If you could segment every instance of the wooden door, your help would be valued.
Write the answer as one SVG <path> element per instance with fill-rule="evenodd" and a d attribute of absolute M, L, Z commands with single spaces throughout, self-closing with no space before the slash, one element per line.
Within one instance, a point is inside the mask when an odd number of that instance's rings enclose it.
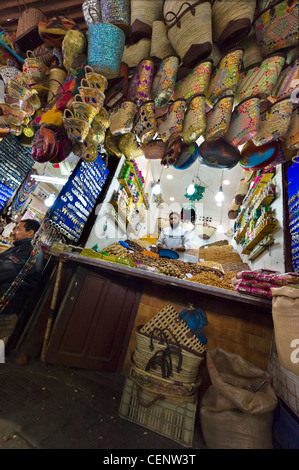
<path fill-rule="evenodd" d="M 72 279 L 61 303 L 58 311 L 50 341 L 48 345 L 44 360 L 49 363 L 63 364 L 69 366 L 107 372 L 121 371 L 138 307 L 141 294 L 141 286 L 137 283 L 123 277 L 96 270 L 79 266 Z"/>

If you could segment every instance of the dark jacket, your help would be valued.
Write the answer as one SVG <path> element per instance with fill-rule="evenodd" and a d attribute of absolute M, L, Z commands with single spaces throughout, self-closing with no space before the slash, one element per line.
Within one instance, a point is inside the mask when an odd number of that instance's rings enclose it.
<path fill-rule="evenodd" d="M 0 254 L 0 295 L 3 295 L 7 290 L 15 279 L 29 258 L 33 248 L 31 238 L 27 238 L 19 241 L 15 241 L 13 246 Z M 20 285 L 10 301 L 11 307 L 14 305 L 20 305 L 31 293 L 33 288 L 39 281 L 43 267 L 43 256 L 41 250 L 36 260 L 24 280 Z"/>

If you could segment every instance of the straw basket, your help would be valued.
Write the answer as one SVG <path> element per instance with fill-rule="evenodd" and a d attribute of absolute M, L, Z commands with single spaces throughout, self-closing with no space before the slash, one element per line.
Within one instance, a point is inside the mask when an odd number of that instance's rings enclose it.
<path fill-rule="evenodd" d="M 242 65 L 243 49 L 239 48 L 234 48 L 223 56 L 215 70 L 213 72 L 210 78 L 209 85 L 206 97 L 209 106 L 213 107 L 218 100 L 220 98 L 227 95 L 234 95 L 238 87 L 240 76 L 240 72 Z"/>
<path fill-rule="evenodd" d="M 137 67 L 140 62 L 150 56 L 151 42 L 150 38 L 141 38 L 137 43 L 125 45 L 123 54 L 122 58 L 122 62 L 126 63 L 129 68 L 133 68 Z"/>
<path fill-rule="evenodd" d="M 180 360 L 180 356 L 174 352 L 171 355 L 172 367 L 172 371 L 171 371 L 173 379 L 182 382 L 189 383 L 196 382 L 199 371 L 199 367 L 204 358 L 204 355 L 198 355 L 180 348 L 174 335 L 169 332 L 171 340 L 167 339 L 163 331 L 155 330 L 150 334 L 142 334 L 140 331 L 143 325 L 139 325 L 136 330 L 136 338 L 137 346 L 134 353 L 134 361 L 138 367 L 145 370 L 146 367 L 149 361 L 157 352 L 165 350 L 167 346 L 175 345 L 181 353 L 181 363 Z M 153 375 L 161 376 L 161 369 L 151 370 Z"/>
<path fill-rule="evenodd" d="M 287 99 L 282 99 L 271 105 L 265 112 L 261 114 L 260 121 L 260 126 L 258 131 L 254 137 L 253 137 L 252 141 L 256 146 L 260 146 L 264 144 L 270 143 L 282 137 L 284 137 L 287 132 L 291 119 L 293 106 L 290 98 L 285 98 Z"/>
<path fill-rule="evenodd" d="M 39 9 L 31 7 L 27 8 L 24 2 L 25 7 L 26 7 L 24 11 L 22 12 L 21 13 L 19 17 L 18 22 L 16 33 L 16 41 L 22 36 L 28 32 L 33 28 L 37 27 L 39 21 L 46 21 L 47 19 L 46 15 Z"/>
<path fill-rule="evenodd" d="M 260 101 L 259 97 L 252 97 L 241 102 L 234 110 L 232 115 L 229 129 L 225 136 L 225 140 L 226 140 L 232 145 L 236 147 L 245 144 L 248 140 L 252 139 L 257 132 L 259 127 L 260 113 Z"/>
<path fill-rule="evenodd" d="M 276 1 L 274 5 L 263 11 L 256 17 L 253 24 L 256 34 L 257 41 L 263 57 L 278 50 L 295 46 L 298 47 L 299 31 L 298 25 L 299 23 L 299 5 L 298 0 L 284 0 L 282 1 Z"/>
<path fill-rule="evenodd" d="M 176 403 L 181 402 L 187 402 L 194 403 L 196 400 L 197 392 L 200 385 L 200 381 L 197 383 L 192 383 L 188 384 L 184 383 L 178 383 L 174 380 L 161 378 L 156 376 L 150 372 L 147 372 L 137 367 L 134 363 L 134 359 L 132 359 L 133 364 L 132 365 L 129 372 L 129 378 L 139 385 L 144 390 L 149 392 L 162 394 L 167 399 Z"/>
<path fill-rule="evenodd" d="M 143 150 L 142 149 L 138 143 L 134 134 L 134 133 L 130 132 L 126 134 L 125 134 L 120 138 L 118 146 L 120 151 L 125 155 L 126 159 L 131 160 L 135 159 L 139 157 L 144 156 Z"/>
<path fill-rule="evenodd" d="M 167 26 L 167 35 L 168 39 L 185 66 L 194 66 L 198 61 L 207 58 L 212 50 L 212 32 L 211 9 L 211 5 L 209 1 L 203 1 L 191 0 L 188 2 L 183 2 L 180 0 L 165 0 L 163 10 L 164 20 Z"/>
<path fill-rule="evenodd" d="M 209 82 L 212 70 L 212 64 L 211 60 L 207 60 L 201 62 L 195 66 L 193 70 L 186 76 L 176 83 L 173 99 L 183 98 L 189 101 L 196 95 L 206 95 L 208 90 Z"/>
<path fill-rule="evenodd" d="M 165 23 L 162 21 L 154 21 L 152 29 L 151 45 L 150 54 L 151 58 L 157 61 L 164 59 L 166 57 L 175 55 L 175 52 L 167 36 L 167 31 Z"/>
<path fill-rule="evenodd" d="M 172 305 L 167 305 L 159 312 L 140 329 L 140 334 L 151 335 L 156 328 L 160 328 L 164 331 L 167 338 L 170 342 L 175 337 L 181 349 L 186 350 L 194 354 L 201 355 L 206 352 L 206 345 L 204 345 L 192 331 L 185 321 L 181 318 Z"/>
<path fill-rule="evenodd" d="M 113 24 L 123 30 L 125 36 L 128 36 L 130 32 L 130 0 L 117 0 L 119 1 L 111 0 L 101 0 L 101 8 L 102 20 L 107 23 Z"/>
<path fill-rule="evenodd" d="M 176 403 L 171 402 L 162 395 L 144 391 L 141 387 L 127 377 L 124 387 L 119 410 L 119 415 L 124 419 L 138 424 L 170 439 L 186 447 L 192 447 L 194 430 L 196 415 L 197 403 L 190 403 L 186 402 Z"/>
<path fill-rule="evenodd" d="M 204 135 L 205 141 L 209 142 L 217 140 L 225 136 L 229 129 L 231 118 L 234 100 L 234 95 L 230 96 L 225 96 L 218 101 L 215 105 L 213 109 L 207 114 L 206 119 L 206 130 Z"/>
<path fill-rule="evenodd" d="M 244 39 L 240 45 L 244 49 L 243 58 L 243 68 L 247 68 L 254 64 L 260 63 L 262 61 L 262 57 L 256 38 L 255 32 L 253 28 L 252 27 L 251 31 L 246 39 Z"/>
<path fill-rule="evenodd" d="M 56 95 L 59 89 L 63 84 L 67 74 L 64 68 L 51 68 L 49 74 L 49 78 L 48 82 L 49 90 L 47 98 L 47 102 L 51 101 Z"/>
<path fill-rule="evenodd" d="M 152 28 L 154 21 L 162 20 L 162 10 L 163 0 L 131 0 L 131 33 L 130 37 L 133 43 L 137 41 L 144 37 L 151 38 L 152 34 Z"/>
<path fill-rule="evenodd" d="M 188 106 L 188 108 L 185 114 L 182 136 L 185 143 L 190 143 L 194 142 L 205 132 L 206 126 L 206 115 L 205 111 L 206 103 L 204 95 L 198 95 L 193 97 Z"/>
<path fill-rule="evenodd" d="M 161 108 L 165 106 L 173 96 L 176 80 L 177 72 L 179 64 L 179 58 L 175 56 L 170 56 L 164 58 L 161 62 L 158 71 L 154 77 L 153 82 L 152 88 L 153 92 L 153 96 L 156 108 Z"/>
<path fill-rule="evenodd" d="M 299 124 L 298 126 L 299 118 L 299 107 L 297 107 L 293 112 L 291 118 L 290 124 L 287 132 L 286 139 L 286 144 L 287 148 L 292 150 L 295 149 L 299 149 Z"/>
<path fill-rule="evenodd" d="M 276 53 L 270 55 L 260 63 L 252 66 L 242 72 L 235 95 L 235 102 L 238 104 L 245 99 L 255 95 L 261 97 L 259 98 L 264 99 L 271 95 L 274 87 L 279 77 L 285 62 L 286 58 L 283 53 Z"/>
<path fill-rule="evenodd" d="M 199 238 L 206 240 L 210 239 L 214 234 L 216 231 L 216 227 L 211 226 L 207 224 L 203 224 L 201 228 L 200 226 L 200 230 L 198 234 Z M 199 227 L 198 225 L 197 227 Z"/>
<path fill-rule="evenodd" d="M 187 101 L 183 99 L 177 99 L 171 104 L 167 113 L 163 116 L 157 119 L 157 130 L 159 137 L 165 142 L 169 141 L 170 137 L 178 136 L 182 134 L 183 128 L 184 119 L 185 115 L 184 115 L 187 105 Z"/>
<path fill-rule="evenodd" d="M 214 40 L 223 50 L 227 50 L 235 45 L 243 39 L 248 36 L 251 29 L 255 11 L 256 1 L 240 0 L 233 1 L 233 6 L 231 1 L 214 0 L 212 7 L 212 23 Z"/>
<path fill-rule="evenodd" d="M 129 83 L 127 98 L 135 102 L 138 107 L 142 105 L 145 101 L 150 100 L 151 94 L 152 81 L 154 73 L 154 63 L 149 59 L 143 59 L 139 64 L 134 73 L 134 74 Z"/>
<path fill-rule="evenodd" d="M 125 100 L 119 105 L 110 109 L 110 131 L 112 135 L 116 135 L 125 134 L 131 131 L 133 127 L 135 115 L 137 114 L 137 107 L 134 102 L 129 100 Z"/>
<path fill-rule="evenodd" d="M 108 79 L 114 78 L 118 76 L 125 45 L 125 35 L 123 31 L 116 26 L 107 23 L 97 22 L 98 20 L 97 16 L 93 15 L 92 9 L 88 9 L 94 21 L 89 27 L 88 32 L 88 45 L 87 64 L 93 68 L 95 72 L 100 73 Z"/>
<path fill-rule="evenodd" d="M 239 210 L 239 206 L 236 202 L 234 197 L 229 207 L 228 212 L 228 218 L 231 220 L 235 220 L 237 218 Z"/>

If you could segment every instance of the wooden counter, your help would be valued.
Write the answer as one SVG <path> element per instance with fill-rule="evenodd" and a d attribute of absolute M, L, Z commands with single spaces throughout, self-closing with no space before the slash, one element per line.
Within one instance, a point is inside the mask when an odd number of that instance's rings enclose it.
<path fill-rule="evenodd" d="M 149 320 L 167 304 L 172 304 L 178 312 L 191 305 L 202 308 L 206 312 L 209 323 L 205 330 L 208 340 L 208 348 L 220 347 L 239 354 L 259 366 L 265 368 L 269 354 L 273 330 L 271 301 L 218 288 L 101 260 L 90 258 L 74 253 L 63 252 L 55 259 L 57 273 L 57 262 L 62 266 L 62 275 L 60 279 L 56 306 L 52 305 L 56 276 L 52 276 L 51 284 L 43 295 L 43 307 L 33 312 L 30 326 L 19 342 L 18 349 L 25 354 L 31 351 L 33 342 L 36 351 L 45 350 L 42 359 L 46 362 L 106 372 L 127 372 L 131 353 L 135 347 L 135 327 Z M 45 334 L 48 320 L 53 317 L 49 339 L 45 343 Z M 38 349 L 36 341 L 40 342 Z"/>
<path fill-rule="evenodd" d="M 141 269 L 128 267 L 120 264 L 100 260 L 76 254 L 64 252 L 60 254 L 59 259 L 65 262 L 73 262 L 79 264 L 85 265 L 126 277 L 127 278 L 136 279 L 157 284 L 163 286 L 173 286 L 184 290 L 202 294 L 206 296 L 228 300 L 234 303 L 236 302 L 240 305 L 247 305 L 254 306 L 259 309 L 263 313 L 272 315 L 272 301 L 270 300 L 242 294 L 232 291 L 194 282 L 152 272 Z"/>

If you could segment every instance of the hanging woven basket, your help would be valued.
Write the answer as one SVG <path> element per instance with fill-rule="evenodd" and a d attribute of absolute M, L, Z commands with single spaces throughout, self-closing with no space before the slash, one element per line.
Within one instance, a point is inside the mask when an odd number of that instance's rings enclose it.
<path fill-rule="evenodd" d="M 209 56 L 212 50 L 212 32 L 211 9 L 211 5 L 209 1 L 203 1 L 191 0 L 188 2 L 183 2 L 180 0 L 165 0 L 163 8 L 163 13 L 164 21 L 167 26 L 167 36 L 172 46 L 181 59 L 185 66 L 192 66 Z"/>
<path fill-rule="evenodd" d="M 144 37 L 151 38 L 152 34 L 152 28 L 154 21 L 158 21 L 163 19 L 162 12 L 163 0 L 131 0 L 131 28 L 130 41 L 134 43 Z"/>
<path fill-rule="evenodd" d="M 150 56 L 151 42 L 150 38 L 143 38 L 134 44 L 125 44 L 124 50 L 122 58 L 122 62 L 126 63 L 130 69 L 137 67 L 140 62 Z"/>
<path fill-rule="evenodd" d="M 172 46 L 167 36 L 167 31 L 165 23 L 162 21 L 155 21 L 153 24 L 151 42 L 150 55 L 152 59 L 158 62 L 166 57 L 171 56 L 176 56 L 175 51 Z"/>
<path fill-rule="evenodd" d="M 214 0 L 212 7 L 212 23 L 214 40 L 223 50 L 227 50 L 237 44 L 248 35 L 251 29 L 255 11 L 256 3 L 255 1 L 241 0 L 237 0 L 233 2 L 222 0 Z"/>

